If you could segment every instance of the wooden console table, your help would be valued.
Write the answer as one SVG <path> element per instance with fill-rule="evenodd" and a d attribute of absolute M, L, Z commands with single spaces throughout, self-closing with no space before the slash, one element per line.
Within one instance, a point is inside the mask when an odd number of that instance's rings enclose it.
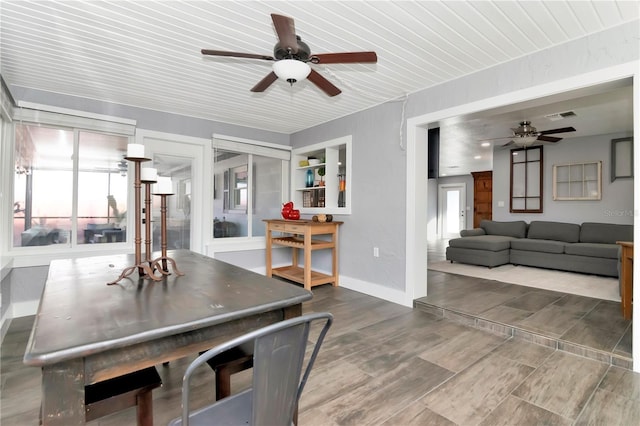
<path fill-rule="evenodd" d="M 625 319 L 632 319 L 633 280 L 633 242 L 618 241 L 617 243 L 622 247 L 621 260 L 621 285 L 620 289 L 621 295 L 621 308 L 622 314 Z"/>
<path fill-rule="evenodd" d="M 265 221 L 266 225 L 266 273 L 269 278 L 273 275 L 303 284 L 305 289 L 309 290 L 314 286 L 330 283 L 334 286 L 338 286 L 339 282 L 338 267 L 338 226 L 344 222 L 316 222 L 305 220 L 289 220 L 274 219 Z M 332 274 L 329 275 L 311 270 L 311 255 L 313 250 L 332 249 Z M 292 248 L 292 265 L 272 269 L 272 249 L 273 245 L 287 246 Z M 298 249 L 302 249 L 304 253 L 304 266 L 300 267 L 298 263 Z M 314 235 L 330 235 L 331 240 L 313 239 Z M 282 234 L 274 237 L 271 232 L 277 232 Z"/>

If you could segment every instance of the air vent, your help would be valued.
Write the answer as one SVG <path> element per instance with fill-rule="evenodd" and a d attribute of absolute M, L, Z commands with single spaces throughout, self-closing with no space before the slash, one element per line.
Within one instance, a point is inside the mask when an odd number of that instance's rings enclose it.
<path fill-rule="evenodd" d="M 561 112 L 547 115 L 543 116 L 551 121 L 556 121 L 561 120 L 568 117 L 575 116 L 576 116 L 575 112 L 571 111 L 567 111 L 565 112 Z"/>

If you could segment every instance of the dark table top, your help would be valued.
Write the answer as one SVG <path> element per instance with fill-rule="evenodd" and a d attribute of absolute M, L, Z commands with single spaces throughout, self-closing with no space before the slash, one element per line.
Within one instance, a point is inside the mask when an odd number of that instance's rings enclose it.
<path fill-rule="evenodd" d="M 24 357 L 24 364 L 41 366 L 181 333 L 276 309 L 299 304 L 312 298 L 312 293 L 296 285 L 263 276 L 227 263 L 188 251 L 177 251 L 168 253 L 177 263 L 178 268 L 185 276 L 171 275 L 158 282 L 138 278 L 137 271 L 114 286 L 105 284 L 117 279 L 123 269 L 134 264 L 134 255 L 114 255 L 52 261 L 29 342 Z"/>

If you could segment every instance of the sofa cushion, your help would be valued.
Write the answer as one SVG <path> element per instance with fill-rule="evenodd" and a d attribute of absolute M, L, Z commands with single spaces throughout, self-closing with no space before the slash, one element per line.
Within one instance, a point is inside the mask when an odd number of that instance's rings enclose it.
<path fill-rule="evenodd" d="M 633 241 L 633 225 L 611 224 L 586 222 L 581 225 L 580 240 L 578 241 L 585 243 L 597 243 L 614 244 L 618 241 Z"/>
<path fill-rule="evenodd" d="M 619 246 L 615 244 L 584 243 L 575 243 L 573 244 L 567 244 L 565 248 L 565 253 L 567 254 L 604 258 L 618 259 Z"/>
<path fill-rule="evenodd" d="M 565 252 L 565 247 L 566 243 L 559 241 L 525 238 L 527 239 L 516 239 L 511 242 L 511 248 L 519 250 L 528 251 L 543 252 L 550 253 L 561 254 Z"/>
<path fill-rule="evenodd" d="M 561 241 L 570 243 L 574 243 L 580 241 L 580 225 L 569 223 L 545 221 L 532 221 L 529 227 L 527 238 L 534 239 Z"/>
<path fill-rule="evenodd" d="M 494 235 L 483 235 L 479 236 L 473 236 L 453 239 L 449 240 L 449 247 L 474 249 L 492 251 L 499 251 L 509 249 L 511 241 L 515 239 L 511 237 Z"/>
<path fill-rule="evenodd" d="M 486 232 L 481 228 L 474 228 L 472 229 L 465 229 L 460 231 L 461 238 L 462 237 L 473 236 L 486 235 Z"/>
<path fill-rule="evenodd" d="M 527 228 L 526 222 L 522 221 L 500 222 L 488 220 L 481 220 L 480 227 L 484 229 L 487 235 L 495 235 L 512 237 L 517 238 L 523 238 L 526 236 Z"/>

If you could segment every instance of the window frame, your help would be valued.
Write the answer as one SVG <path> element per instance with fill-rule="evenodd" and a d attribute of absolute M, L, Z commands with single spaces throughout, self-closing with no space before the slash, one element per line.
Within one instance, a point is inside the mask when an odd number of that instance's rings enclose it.
<path fill-rule="evenodd" d="M 25 102 L 20 102 L 13 110 L 12 122 L 8 131 L 9 137 L 5 146 L 5 159 L 3 165 L 15 162 L 15 133 L 17 124 L 26 125 L 43 126 L 56 129 L 61 129 L 73 132 L 74 142 L 73 176 L 74 188 L 72 192 L 71 236 L 69 245 L 13 246 L 13 238 L 7 238 L 3 243 L 3 248 L 14 260 L 14 265 L 25 266 L 47 262 L 54 259 L 86 256 L 87 251 L 94 254 L 118 252 L 133 246 L 133 237 L 129 236 L 128 241 L 108 244 L 78 244 L 75 232 L 77 228 L 78 197 L 77 188 L 79 165 L 77 155 L 80 132 L 98 133 L 127 138 L 127 143 L 133 143 L 136 127 L 136 121 L 127 119 Z M 13 214 L 9 214 L 9 209 L 14 199 L 14 173 L 10 172 L 6 177 L 6 186 L 1 189 L 8 195 L 2 207 L 5 214 L 1 226 L 4 235 L 13 235 Z M 132 173 L 127 175 L 127 206 L 133 206 L 133 186 Z M 127 229 L 133 229 L 134 223 L 133 215 L 127 215 Z M 35 262 L 27 259 L 38 258 Z"/>
<path fill-rule="evenodd" d="M 530 147 L 514 149 L 510 150 L 510 213 L 543 213 L 544 188 L 544 179 L 543 174 L 544 170 L 543 157 L 543 146 L 536 146 L 534 147 Z M 524 196 L 514 196 L 514 164 L 524 164 Z M 529 196 L 528 191 L 530 178 L 529 175 L 529 168 L 526 166 L 533 163 L 538 163 L 538 172 L 539 176 L 538 183 L 539 194 L 536 196 Z M 530 209 L 526 208 L 528 199 L 539 199 L 539 207 L 536 209 Z M 514 199 L 524 199 L 525 205 L 525 209 L 520 209 L 514 208 Z M 524 152 L 526 157 L 524 161 L 518 162 L 514 162 L 514 155 L 520 152 Z M 539 150 L 539 158 L 536 160 L 528 160 L 529 152 L 534 150 Z"/>
<path fill-rule="evenodd" d="M 289 195 L 289 174 L 291 158 L 291 146 L 283 145 L 247 139 L 224 135 L 214 134 L 211 145 L 211 154 L 212 170 L 211 181 L 214 188 L 211 192 L 211 203 L 214 199 L 214 194 L 219 195 L 215 188 L 216 183 L 225 191 L 224 182 L 217 182 L 216 174 L 228 179 L 229 192 L 233 192 L 232 183 L 233 179 L 231 175 L 233 168 L 221 172 L 215 168 L 214 154 L 217 149 L 247 154 L 247 173 L 249 185 L 247 196 L 247 218 L 248 236 L 215 238 L 211 232 L 210 242 L 207 246 L 207 255 L 214 257 L 216 252 L 225 252 L 249 250 L 264 249 L 265 245 L 265 235 L 255 236 L 253 232 L 252 220 L 255 196 L 254 191 L 255 183 L 253 155 L 281 160 L 281 202 L 284 203 Z M 229 209 L 233 211 L 231 203 L 231 194 L 221 194 L 229 197 Z"/>

